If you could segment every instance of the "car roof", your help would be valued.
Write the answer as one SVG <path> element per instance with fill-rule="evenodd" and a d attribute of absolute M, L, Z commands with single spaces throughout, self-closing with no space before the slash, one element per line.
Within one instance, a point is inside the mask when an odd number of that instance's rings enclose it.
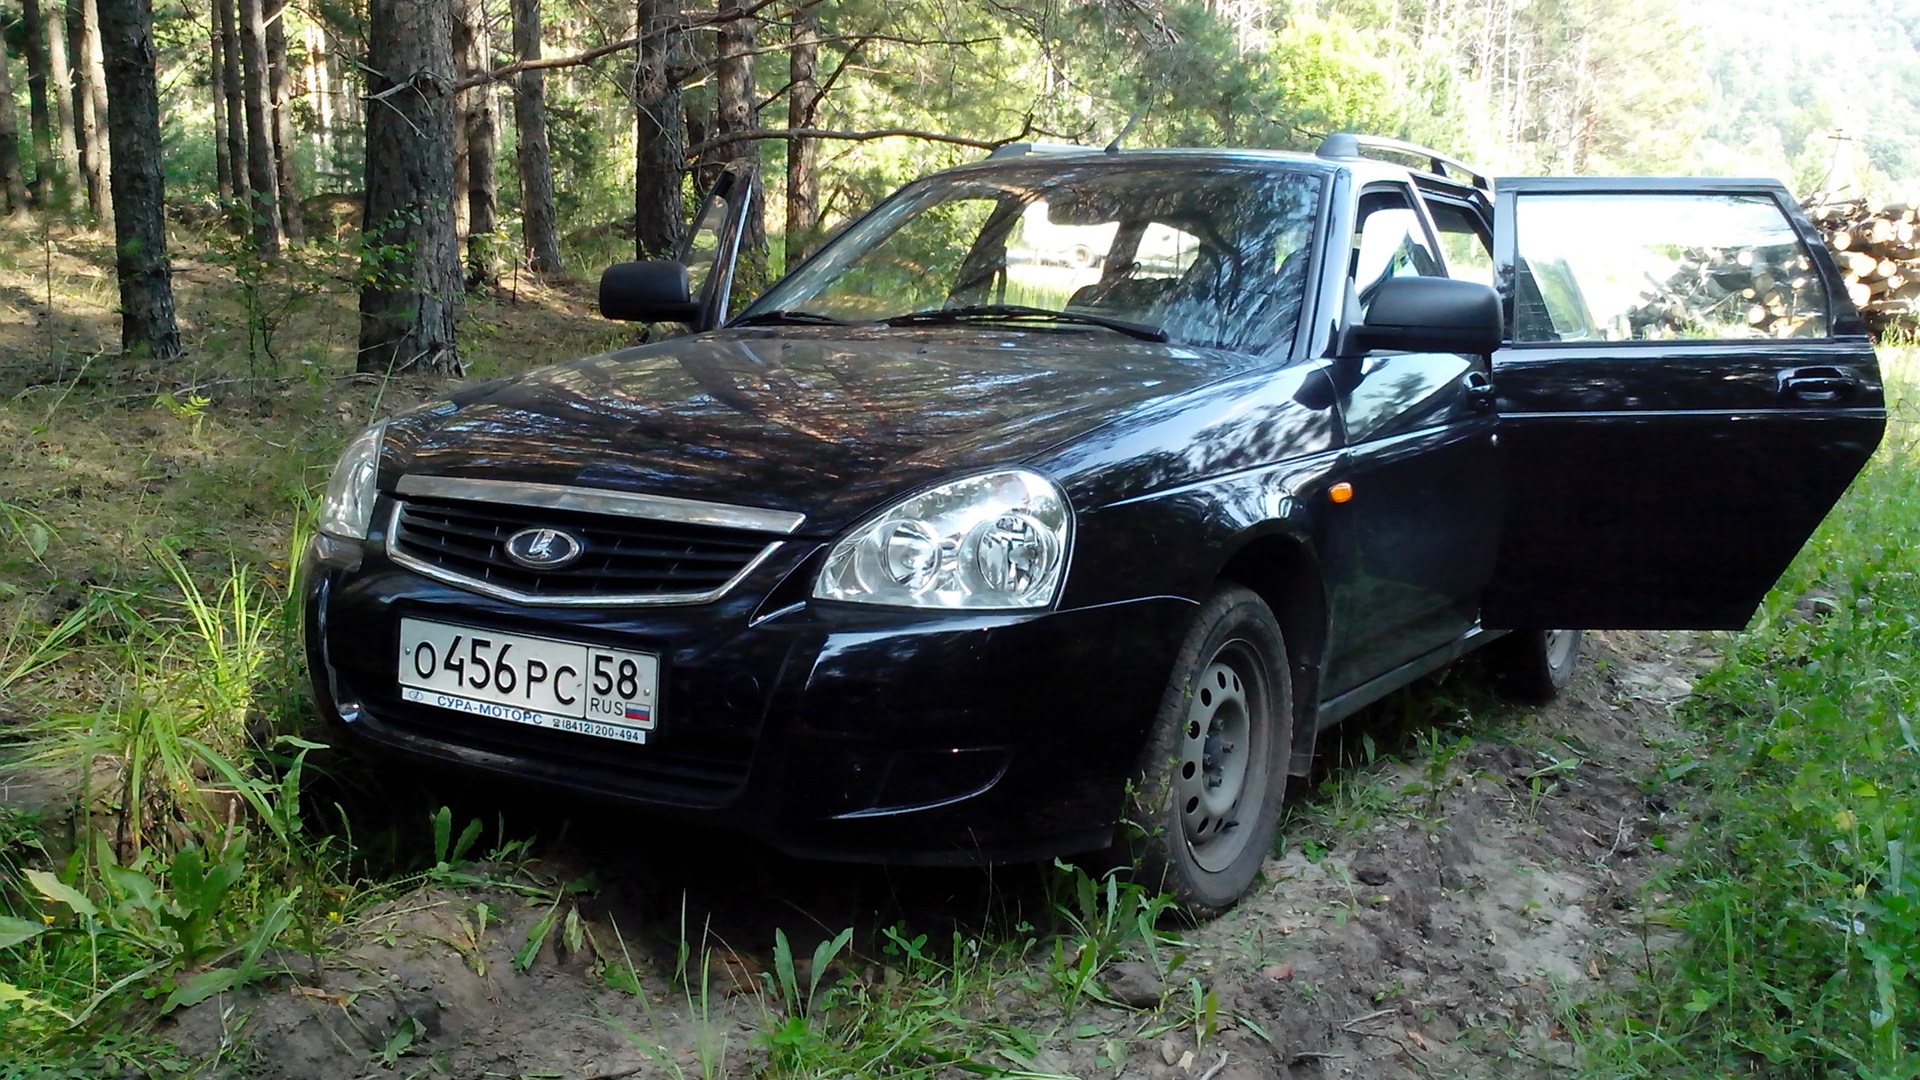
<path fill-rule="evenodd" d="M 1205 163 L 1246 167 L 1266 165 L 1330 174 L 1345 171 L 1358 183 L 1419 181 L 1422 185 L 1436 185 L 1462 192 L 1474 191 L 1472 185 L 1391 162 L 1359 157 L 1323 156 L 1310 153 L 1260 148 L 1208 148 L 1186 147 L 1104 150 L 1098 147 L 1065 144 L 1017 143 L 1001 146 L 984 159 L 951 168 L 935 175 L 954 175 L 999 171 L 1006 167 L 1024 168 L 1054 166 L 1061 168 L 1079 165 L 1160 165 Z"/>

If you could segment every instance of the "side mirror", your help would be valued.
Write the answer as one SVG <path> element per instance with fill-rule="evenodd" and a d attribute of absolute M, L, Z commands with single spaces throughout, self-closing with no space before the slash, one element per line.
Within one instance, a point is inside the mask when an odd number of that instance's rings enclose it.
<path fill-rule="evenodd" d="M 1372 291 L 1363 322 L 1349 328 L 1339 353 L 1343 356 L 1359 356 L 1376 349 L 1423 352 L 1441 351 L 1488 355 L 1499 347 L 1502 337 L 1502 314 L 1498 294 L 1486 285 L 1439 277 L 1399 277 L 1380 282 Z"/>
<path fill-rule="evenodd" d="M 693 322 L 699 318 L 700 306 L 691 298 L 688 269 L 685 265 L 670 259 L 616 263 L 603 272 L 599 286 L 599 307 L 603 317 L 613 320 L 635 322 Z"/>

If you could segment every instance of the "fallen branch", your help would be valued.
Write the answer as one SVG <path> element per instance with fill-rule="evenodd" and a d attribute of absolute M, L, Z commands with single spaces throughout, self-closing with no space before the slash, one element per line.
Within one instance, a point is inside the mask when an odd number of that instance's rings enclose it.
<path fill-rule="evenodd" d="M 1345 1022 L 1342 1026 L 1343 1030 L 1352 1031 L 1358 1026 L 1365 1023 L 1395 1014 L 1401 1010 L 1397 1008 L 1387 1008 L 1378 1010 L 1356 1017 Z"/>

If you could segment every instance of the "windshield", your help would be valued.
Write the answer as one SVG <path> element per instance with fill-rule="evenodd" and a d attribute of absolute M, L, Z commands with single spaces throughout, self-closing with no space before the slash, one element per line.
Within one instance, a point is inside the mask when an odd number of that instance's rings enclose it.
<path fill-rule="evenodd" d="M 935 177 L 908 187 L 762 296 L 742 318 L 774 312 L 803 313 L 851 322 L 874 322 L 932 310 L 1011 305 L 1072 316 L 1093 316 L 1162 329 L 1173 342 L 1254 352 L 1292 339 L 1299 317 L 1321 184 L 1318 173 L 1273 168 L 1132 162 L 1061 167 L 1057 162 L 974 175 Z"/>

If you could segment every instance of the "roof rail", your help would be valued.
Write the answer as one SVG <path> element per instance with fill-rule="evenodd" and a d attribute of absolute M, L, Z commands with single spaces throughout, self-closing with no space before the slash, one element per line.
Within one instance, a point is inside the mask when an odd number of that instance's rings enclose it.
<path fill-rule="evenodd" d="M 1029 142 L 1023 141 L 1003 144 L 994 148 L 988 155 L 988 159 L 1022 156 L 1041 153 L 1092 153 L 1100 150 L 1097 146 L 1048 142 Z"/>
<path fill-rule="evenodd" d="M 1475 188 L 1491 191 L 1491 180 L 1477 169 L 1455 158 L 1428 147 L 1395 139 L 1354 133 L 1336 133 L 1326 137 L 1315 152 L 1317 157 L 1335 159 L 1358 159 L 1367 156 L 1363 152 L 1368 150 L 1423 159 L 1427 162 L 1427 173 L 1444 179 L 1465 179 Z"/>

